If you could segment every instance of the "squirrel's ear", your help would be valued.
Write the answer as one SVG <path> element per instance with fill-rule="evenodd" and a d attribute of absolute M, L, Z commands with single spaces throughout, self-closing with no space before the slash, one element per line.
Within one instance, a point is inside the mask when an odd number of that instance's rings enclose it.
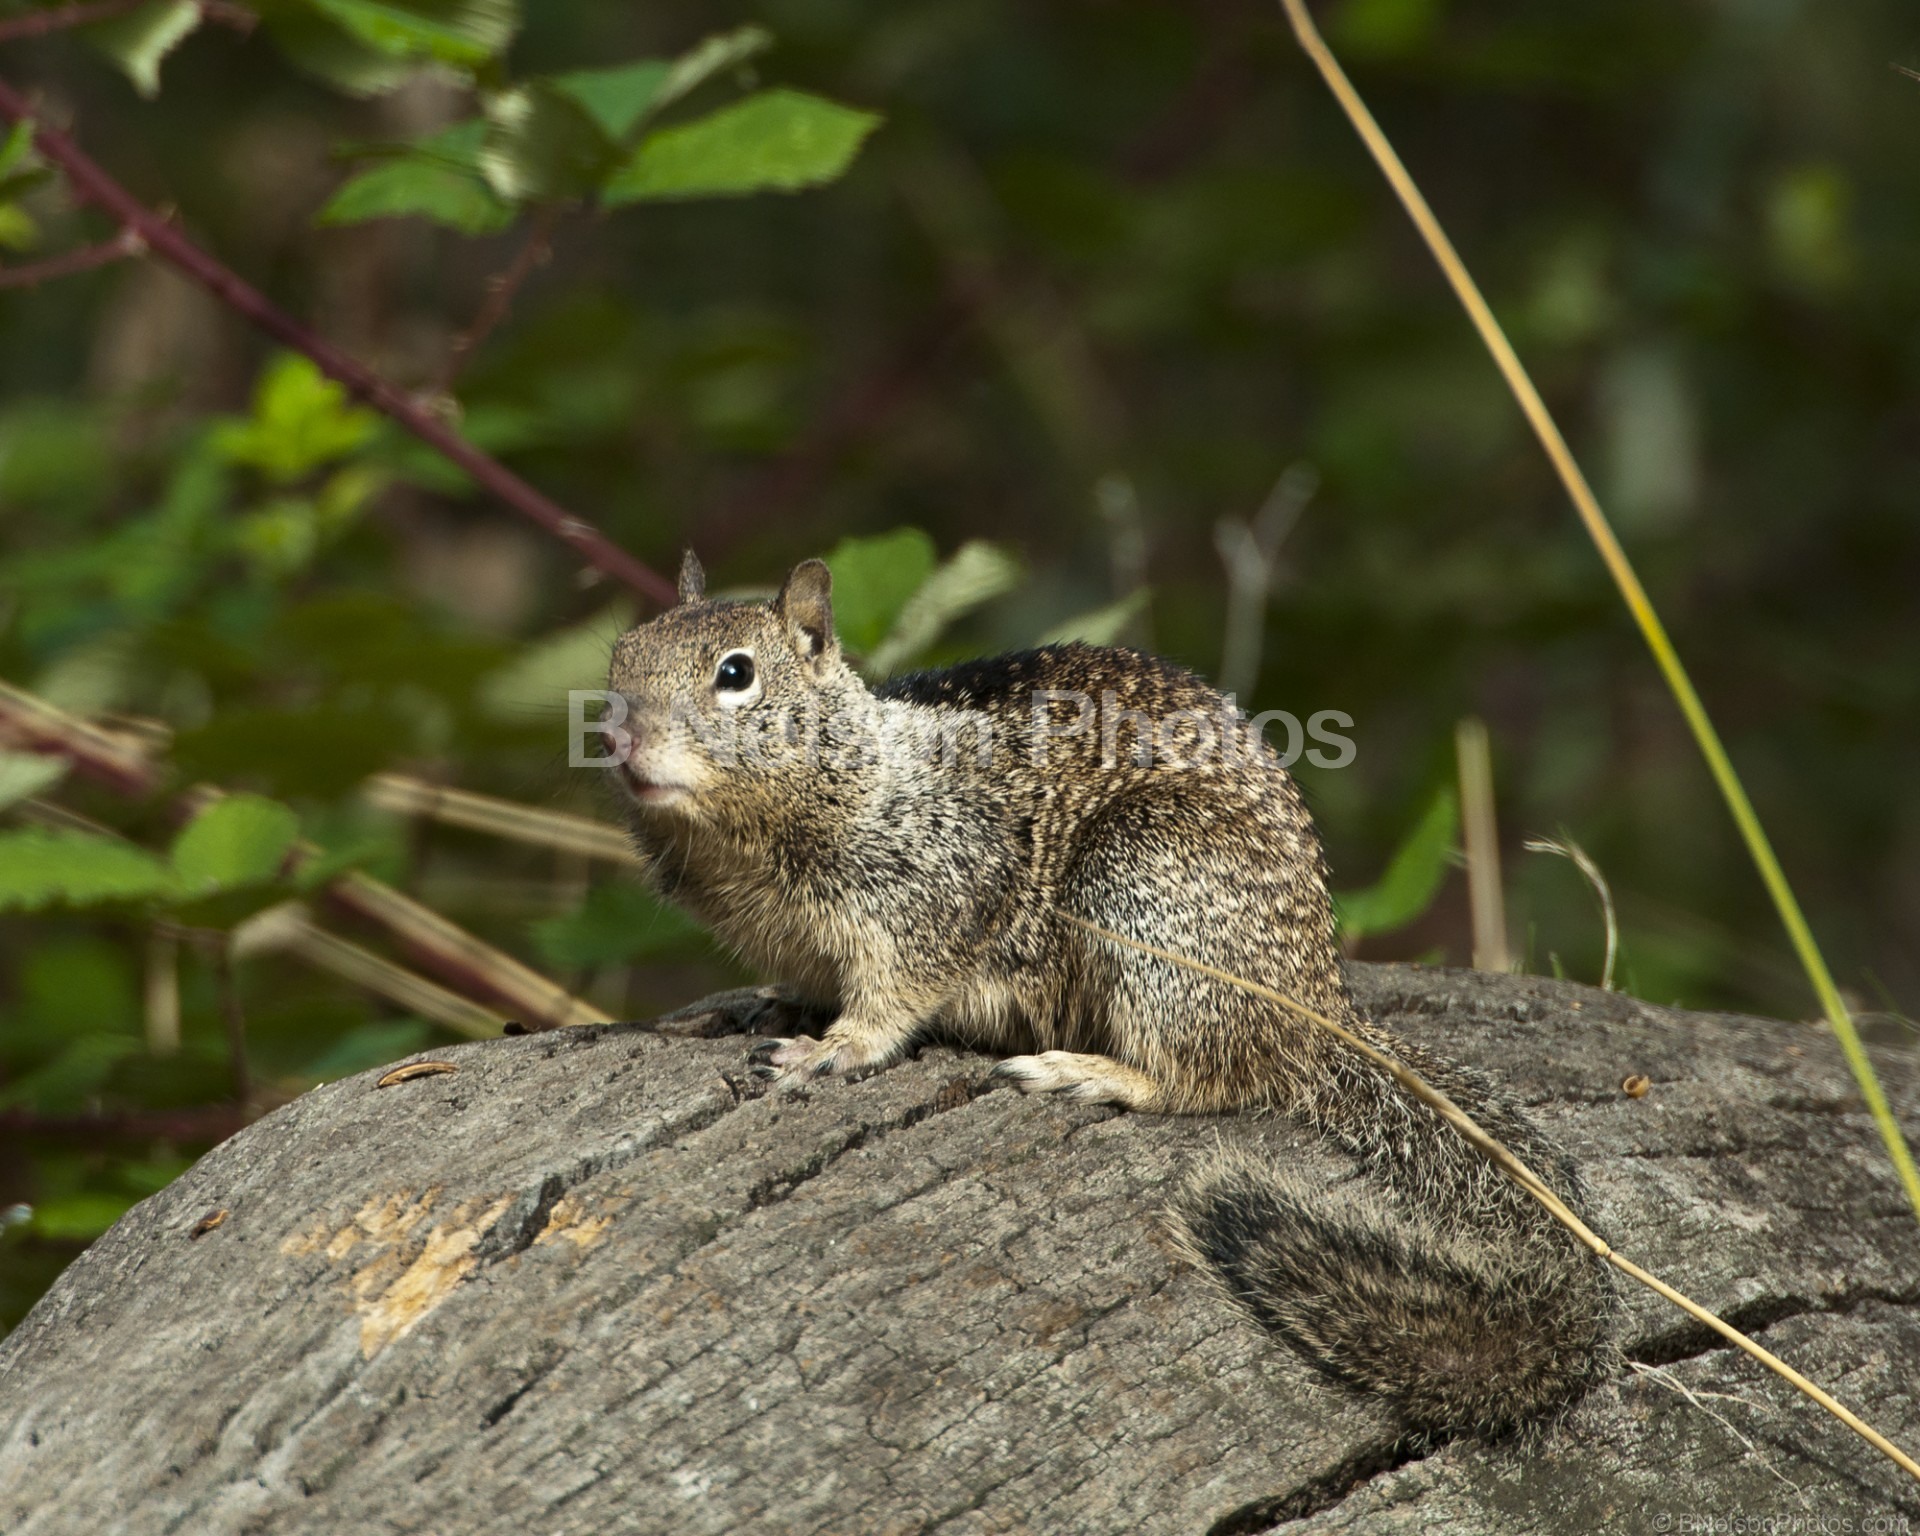
<path fill-rule="evenodd" d="M 706 587 L 705 572 L 693 549 L 689 546 L 684 553 L 678 577 L 678 598 L 682 604 L 704 599 Z"/>
<path fill-rule="evenodd" d="M 818 659 L 834 648 L 830 570 L 822 560 L 809 559 L 793 568 L 774 603 L 774 612 L 783 622 L 796 649 L 806 659 Z"/>

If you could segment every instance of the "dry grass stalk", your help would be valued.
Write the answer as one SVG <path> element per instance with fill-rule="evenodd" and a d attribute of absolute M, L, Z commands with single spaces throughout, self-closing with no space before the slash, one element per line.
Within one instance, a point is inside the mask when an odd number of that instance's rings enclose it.
<path fill-rule="evenodd" d="M 0 744 L 65 758 L 79 772 L 124 794 L 141 795 L 156 787 L 163 774 L 140 738 L 94 725 L 10 684 L 0 681 Z"/>
<path fill-rule="evenodd" d="M 530 1028 L 610 1022 L 610 1016 L 505 953 L 489 945 L 431 909 L 361 872 L 348 872 L 328 884 L 326 894 L 334 904 L 386 930 L 415 961 L 465 992 L 494 998 L 514 1011 Z"/>
<path fill-rule="evenodd" d="M 522 805 L 513 801 L 462 790 L 447 788 L 405 775 L 383 773 L 366 781 L 363 797 L 376 808 L 400 815 L 426 817 L 430 820 L 515 841 L 635 867 L 645 867 L 646 860 L 632 849 L 624 828 L 589 817 Z"/>
<path fill-rule="evenodd" d="M 285 953 L 384 998 L 402 1008 L 472 1038 L 491 1038 L 503 1033 L 505 1018 L 400 966 L 375 953 L 320 929 L 300 903 L 290 901 L 257 914 L 236 927 L 230 939 L 230 953 L 236 961 L 264 953 Z"/>
<path fill-rule="evenodd" d="M 1615 907 L 1609 885 L 1597 864 L 1564 830 L 1560 838 L 1529 838 L 1522 845 L 1529 851 L 1555 854 L 1570 860 L 1586 879 L 1600 901 L 1605 931 L 1605 953 L 1601 984 L 1602 990 L 1612 990 L 1618 944 L 1618 931 Z"/>
<path fill-rule="evenodd" d="M 1917 1216 L 1920 1212 L 1920 1171 L 1890 1108 L 1852 1018 L 1742 784 L 1674 646 L 1605 515 L 1544 402 L 1473 279 L 1406 168 L 1315 27 L 1304 0 L 1278 0 L 1296 36 L 1390 184 L 1444 274 L 1546 452 L 1646 642 L 1716 782 L 1839 1043 Z"/>
<path fill-rule="evenodd" d="M 1775 1372 L 1920 1482 L 1920 1464 L 1815 1384 L 1746 1335 L 1616 1251 L 1588 1227 L 1537 1174 L 1442 1093 L 1409 1068 L 1332 1019 L 1281 992 L 1172 951 L 1128 937 L 1071 914 L 1062 914 L 1071 922 L 1111 942 L 1207 976 L 1282 1006 L 1332 1033 L 1390 1075 L 1407 1092 L 1436 1111 L 1457 1132 L 1530 1195 L 1591 1252 L 1661 1296 Z"/>
<path fill-rule="evenodd" d="M 1509 948 L 1499 852 L 1489 738 L 1484 722 L 1470 716 L 1457 722 L 1456 745 L 1464 849 L 1467 869 L 1473 934 L 1473 964 L 1476 969 L 1504 973 L 1514 969 Z"/>

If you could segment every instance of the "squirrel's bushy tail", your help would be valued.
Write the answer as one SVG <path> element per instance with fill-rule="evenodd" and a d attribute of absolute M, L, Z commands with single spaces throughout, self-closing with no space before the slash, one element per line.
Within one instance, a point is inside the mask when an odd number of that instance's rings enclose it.
<path fill-rule="evenodd" d="M 1336 1076 L 1303 1115 L 1358 1156 L 1371 1178 L 1328 1184 L 1245 1152 L 1221 1156 L 1190 1183 L 1173 1212 L 1185 1246 L 1254 1316 L 1324 1372 L 1395 1401 L 1416 1433 L 1470 1432 L 1493 1437 L 1569 1405 L 1611 1370 L 1613 1294 L 1610 1273 L 1445 1124 L 1369 1066 L 1343 1053 Z M 1577 1201 L 1570 1169 L 1523 1116 L 1478 1076 L 1381 1039 L 1537 1170 Z"/>

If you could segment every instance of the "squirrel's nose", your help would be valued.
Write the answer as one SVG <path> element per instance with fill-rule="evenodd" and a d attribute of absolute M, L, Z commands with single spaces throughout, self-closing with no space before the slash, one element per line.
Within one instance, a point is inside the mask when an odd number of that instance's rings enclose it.
<path fill-rule="evenodd" d="M 602 756 L 623 762 L 645 744 L 649 733 L 641 721 L 630 718 L 620 725 L 609 723 L 599 726 L 597 732 Z"/>

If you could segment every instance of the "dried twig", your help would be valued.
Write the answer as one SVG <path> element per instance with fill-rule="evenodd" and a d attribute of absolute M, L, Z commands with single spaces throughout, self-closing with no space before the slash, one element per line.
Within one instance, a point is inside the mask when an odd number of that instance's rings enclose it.
<path fill-rule="evenodd" d="M 31 287 L 67 276 L 90 271 L 115 262 L 144 254 L 147 246 L 135 231 L 123 230 L 118 235 L 106 240 L 73 249 L 33 263 L 0 266 L 0 290 Z"/>
<path fill-rule="evenodd" d="M 1714 1314 L 1620 1254 L 1589 1228 L 1536 1173 L 1442 1093 L 1405 1065 L 1339 1023 L 1282 992 L 1170 950 L 1123 935 L 1072 914 L 1062 913 L 1066 920 L 1117 945 L 1144 953 L 1268 1000 L 1331 1032 L 1389 1075 L 1411 1095 L 1431 1108 L 1471 1145 L 1537 1201 L 1587 1249 L 1652 1290 L 1772 1370 L 1920 1481 L 1920 1464 L 1783 1360 Z"/>
<path fill-rule="evenodd" d="M 677 598 L 674 584 L 618 547 L 590 523 L 570 513 L 460 435 L 424 405 L 294 319 L 141 202 L 86 155 L 68 135 L 42 122 L 35 122 L 35 152 L 62 171 L 76 197 L 92 203 L 142 239 L 149 248 L 270 337 L 299 352 L 357 397 L 435 449 L 483 488 L 573 548 L 591 566 L 622 581 L 656 602 L 669 605 Z M 0 80 L 0 119 L 16 123 L 34 118 L 28 97 Z"/>

